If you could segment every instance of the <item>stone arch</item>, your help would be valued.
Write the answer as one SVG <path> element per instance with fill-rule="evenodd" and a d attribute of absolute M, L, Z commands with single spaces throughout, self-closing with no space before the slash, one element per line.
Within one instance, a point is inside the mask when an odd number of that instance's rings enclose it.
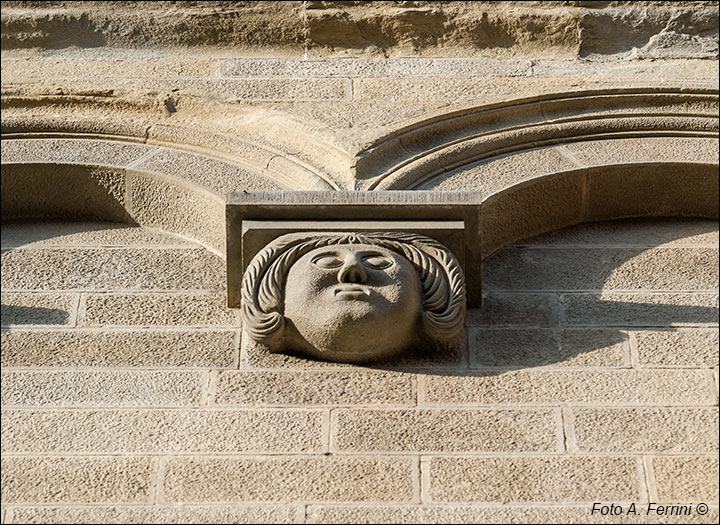
<path fill-rule="evenodd" d="M 550 94 L 507 102 L 465 109 L 427 119 L 389 134 L 368 148 L 358 166 L 358 178 L 366 189 L 478 190 L 482 192 L 481 233 L 484 257 L 515 240 L 583 222 L 645 216 L 718 217 L 718 127 L 716 90 L 657 86 L 638 89 L 622 88 Z"/>

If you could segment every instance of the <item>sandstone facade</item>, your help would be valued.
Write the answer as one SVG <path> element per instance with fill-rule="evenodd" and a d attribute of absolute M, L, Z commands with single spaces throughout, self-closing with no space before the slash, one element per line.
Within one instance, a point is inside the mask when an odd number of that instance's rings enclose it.
<path fill-rule="evenodd" d="M 718 3 L 700 2 L 2 2 L 2 522 L 615 522 L 718 522 Z M 482 305 L 468 309 L 462 344 L 451 352 L 410 353 L 372 365 L 334 363 L 265 352 L 241 341 L 241 313 L 226 306 L 226 196 L 232 191 L 466 190 L 483 196 L 476 229 L 482 262 L 464 272 L 482 284 Z M 691 515 L 664 517 L 645 514 L 648 503 L 693 505 Z M 638 507 L 638 516 L 592 515 L 593 502 Z"/>

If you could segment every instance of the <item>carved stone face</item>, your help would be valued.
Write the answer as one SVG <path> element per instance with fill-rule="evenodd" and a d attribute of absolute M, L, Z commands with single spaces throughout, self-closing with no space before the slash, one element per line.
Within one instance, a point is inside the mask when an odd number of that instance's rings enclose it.
<path fill-rule="evenodd" d="M 286 334 L 288 344 L 296 349 L 327 360 L 354 362 L 397 353 L 407 347 L 414 339 L 418 328 L 422 304 L 421 285 L 416 271 L 407 259 L 385 248 L 368 244 L 341 244 L 314 249 L 301 257 L 290 267 L 285 285 L 284 315 L 292 325 Z"/>

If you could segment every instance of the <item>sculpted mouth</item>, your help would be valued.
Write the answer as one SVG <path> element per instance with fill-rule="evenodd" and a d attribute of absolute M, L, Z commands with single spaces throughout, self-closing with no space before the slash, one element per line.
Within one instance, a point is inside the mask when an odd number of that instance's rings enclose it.
<path fill-rule="evenodd" d="M 334 293 L 335 297 L 340 298 L 346 299 L 361 298 L 366 297 L 370 295 L 369 289 L 365 286 L 357 285 L 340 285 L 335 288 Z"/>

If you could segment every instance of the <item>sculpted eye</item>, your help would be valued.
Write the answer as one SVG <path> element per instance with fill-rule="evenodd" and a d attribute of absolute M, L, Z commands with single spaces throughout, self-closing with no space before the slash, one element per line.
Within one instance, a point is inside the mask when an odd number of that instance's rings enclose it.
<path fill-rule="evenodd" d="M 392 260 L 382 256 L 369 256 L 363 259 L 364 264 L 370 268 L 375 269 L 383 269 L 388 267 L 394 264 Z"/>
<path fill-rule="evenodd" d="M 312 261 L 316 265 L 321 268 L 337 268 L 343 265 L 343 261 L 337 257 L 332 255 L 324 255 L 318 257 Z"/>

